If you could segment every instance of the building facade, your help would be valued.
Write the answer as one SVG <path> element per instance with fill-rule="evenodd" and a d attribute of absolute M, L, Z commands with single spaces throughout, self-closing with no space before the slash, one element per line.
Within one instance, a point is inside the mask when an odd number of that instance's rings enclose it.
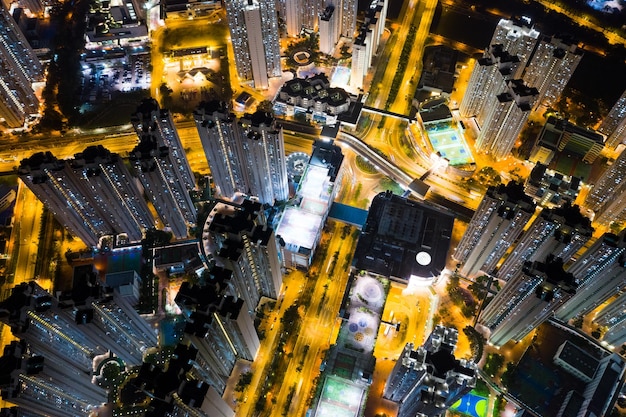
<path fill-rule="evenodd" d="M 573 274 L 578 286 L 575 295 L 556 312 L 556 316 L 565 322 L 576 316 L 584 316 L 621 291 L 626 287 L 626 243 L 625 239 L 626 233 L 622 232 L 619 236 L 609 233 L 604 234 L 566 270 Z"/>
<path fill-rule="evenodd" d="M 0 6 L 0 26 L 1 30 L 0 39 L 0 116 L 10 128 L 21 128 L 28 117 L 34 117 L 39 114 L 39 101 L 36 96 L 32 84 L 44 81 L 44 72 L 41 64 L 18 26 L 3 2 Z"/>
<path fill-rule="evenodd" d="M 485 121 L 478 136 L 476 143 L 476 149 L 481 152 L 492 155 L 495 160 L 506 158 L 514 146 L 519 134 L 527 120 L 538 92 L 535 88 L 529 88 L 520 78 L 506 81 L 507 89 L 498 95 L 487 98 Z"/>
<path fill-rule="evenodd" d="M 259 111 L 253 114 L 247 114 L 238 119 L 229 110 L 224 102 L 206 102 L 194 112 L 196 124 L 210 169 L 219 195 L 225 198 L 232 198 L 236 192 L 257 197 L 261 203 L 273 204 L 277 201 L 284 201 L 289 197 L 288 180 L 286 170 L 283 133 L 282 127 L 270 114 Z"/>
<path fill-rule="evenodd" d="M 132 151 L 130 157 L 147 196 L 154 206 L 165 227 L 172 232 L 175 238 L 180 239 L 187 237 L 189 228 L 195 226 L 197 213 L 190 194 L 195 188 L 195 179 L 170 114 L 167 110 L 161 110 L 155 99 L 145 99 L 138 108 L 131 120 L 141 142 Z"/>
<path fill-rule="evenodd" d="M 594 220 L 601 224 L 608 225 L 613 222 L 623 222 L 626 218 L 626 151 L 622 151 L 618 157 L 604 172 L 596 182 L 585 200 L 585 206 L 594 211 L 595 215 Z"/>
<path fill-rule="evenodd" d="M 461 102 L 459 109 L 461 116 L 466 117 L 475 117 L 478 124 L 482 126 L 486 117 L 487 109 L 486 105 L 489 103 L 492 97 L 506 90 L 506 79 L 517 73 L 520 63 L 519 57 L 511 54 L 505 50 L 503 44 L 493 44 L 485 52 L 482 58 L 477 60 L 471 74 L 466 91 Z"/>
<path fill-rule="evenodd" d="M 14 336 L 20 339 L 6 354 L 23 358 L 21 364 L 1 371 L 9 373 L 2 380 L 10 383 L 2 389 L 3 398 L 27 410 L 49 416 L 60 417 L 88 415 L 89 411 L 107 402 L 107 391 L 92 383 L 92 377 L 101 374 L 102 364 L 112 360 L 122 371 L 127 366 L 140 365 L 146 349 L 157 345 L 157 337 L 153 328 L 140 317 L 133 307 L 123 302 L 118 294 L 102 291 L 94 275 L 83 280 L 75 280 L 72 292 L 59 294 L 58 298 L 53 297 L 34 282 L 23 283 L 13 289 L 10 296 L 0 304 L 0 309 L 8 313 L 1 319 L 10 327 Z"/>
<path fill-rule="evenodd" d="M 565 87 L 581 60 L 583 55 L 582 51 L 574 40 L 569 37 L 556 35 L 554 36 L 542 36 L 524 73 L 524 80 L 528 86 L 537 88 L 538 92 L 538 96 L 536 102 L 536 106 L 541 106 L 548 108 L 554 105 L 561 95 Z"/>
<path fill-rule="evenodd" d="M 593 323 L 605 329 L 601 340 L 612 346 L 620 346 L 626 343 L 626 292 L 623 292 L 618 296 L 605 307 L 597 313 L 593 319 Z"/>
<path fill-rule="evenodd" d="M 604 119 L 599 129 L 600 132 L 607 136 L 606 145 L 608 148 L 612 149 L 623 143 L 626 138 L 626 89 L 623 94 L 618 99 L 607 115 Z"/>
<path fill-rule="evenodd" d="M 384 30 L 387 8 L 387 0 L 373 0 L 370 4 L 369 8 L 365 10 L 365 18 L 352 42 L 352 57 L 350 81 L 350 86 L 354 89 L 362 89 L 364 85 L 364 79 L 373 62 L 373 58 L 377 51 Z"/>
<path fill-rule="evenodd" d="M 253 361 L 259 348 L 260 342 L 244 300 L 230 295 L 229 282 L 232 277 L 232 271 L 215 265 L 208 272 L 208 278 L 203 285 L 193 285 L 186 282 L 182 284 L 175 300 L 187 320 L 184 332 L 184 341 L 198 350 L 191 373 L 211 386 L 221 395 L 223 394 L 229 377 L 238 359 Z"/>
<path fill-rule="evenodd" d="M 356 22 L 357 24 L 358 4 L 358 0 L 338 0 L 338 5 L 340 8 L 341 13 L 340 16 L 340 35 L 349 38 L 353 38 L 353 37 L 357 28 Z"/>
<path fill-rule="evenodd" d="M 540 36 L 540 34 L 534 27 L 530 18 L 526 17 L 520 17 L 512 19 L 501 19 L 497 25 L 491 40 L 490 45 L 500 44 L 503 45 L 503 49 L 518 57 L 520 64 L 516 72 L 512 73 L 512 79 L 521 77 L 523 71 L 531 57 Z"/>
<path fill-rule="evenodd" d="M 319 14 L 319 35 L 320 51 L 325 54 L 330 55 L 339 39 L 339 12 L 334 5 L 330 4 Z"/>
<path fill-rule="evenodd" d="M 535 203 L 525 194 L 521 184 L 511 181 L 505 186 L 489 187 L 457 247 L 453 257 L 462 264 L 460 272 L 465 276 L 472 276 L 481 271 L 492 274 L 498 262 L 509 248 L 515 243 L 535 211 Z"/>
<path fill-rule="evenodd" d="M 22 180 L 55 216 L 57 220 L 89 246 L 97 246 L 102 236 L 125 234 L 130 241 L 138 241 L 142 239 L 144 231 L 155 226 L 154 220 L 141 194 L 134 183 L 130 173 L 119 156 L 111 153 L 102 146 L 90 146 L 70 160 L 58 160 L 49 152 L 36 154 L 21 161 L 18 174 Z"/>
<path fill-rule="evenodd" d="M 549 256 L 562 259 L 566 264 L 591 237 L 594 230 L 591 226 L 591 221 L 582 215 L 579 207 L 567 204 L 562 207 L 551 209 L 544 209 L 535 219 L 527 229 L 499 268 L 497 274 L 498 278 L 507 281 L 518 274 L 526 262 L 538 261 L 544 262 Z"/>
<path fill-rule="evenodd" d="M 279 34 L 278 29 L 278 17 L 276 11 L 276 5 L 274 1 L 260 0 L 226 0 L 224 4 L 226 9 L 232 44 L 234 52 L 234 61 L 240 79 L 244 81 L 253 81 L 255 88 L 268 89 L 268 78 L 280 76 L 282 72 L 280 58 Z"/>
<path fill-rule="evenodd" d="M 575 280 L 573 275 L 563 270 L 563 261 L 550 257 L 544 262 L 527 262 L 505 285 L 481 313 L 477 322 L 490 330 L 489 344 L 499 347 L 511 340 L 519 341 L 539 325 L 553 315 L 556 310 L 575 294 L 576 286 Z"/>

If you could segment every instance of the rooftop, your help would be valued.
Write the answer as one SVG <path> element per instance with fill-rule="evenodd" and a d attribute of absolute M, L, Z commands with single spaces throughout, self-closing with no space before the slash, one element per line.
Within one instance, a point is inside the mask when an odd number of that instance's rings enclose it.
<path fill-rule="evenodd" d="M 444 268 L 449 248 L 454 217 L 442 208 L 422 202 L 414 201 L 395 195 L 390 192 L 385 192 L 377 195 L 372 202 L 366 222 L 358 241 L 353 263 L 356 269 L 365 270 L 405 282 L 412 277 L 431 278 L 438 276 Z"/>

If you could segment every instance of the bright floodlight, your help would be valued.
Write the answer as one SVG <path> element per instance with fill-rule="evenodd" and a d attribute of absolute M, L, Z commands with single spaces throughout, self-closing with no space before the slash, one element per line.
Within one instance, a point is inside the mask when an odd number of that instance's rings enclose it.
<path fill-rule="evenodd" d="M 416 254 L 416 259 L 417 263 L 423 266 L 426 266 L 430 264 L 432 259 L 430 254 L 426 252 L 422 251 Z"/>

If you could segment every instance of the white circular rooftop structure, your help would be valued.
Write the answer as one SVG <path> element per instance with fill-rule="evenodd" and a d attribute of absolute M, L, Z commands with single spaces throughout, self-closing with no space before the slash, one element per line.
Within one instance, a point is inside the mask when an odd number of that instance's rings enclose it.
<path fill-rule="evenodd" d="M 420 265 L 425 266 L 429 265 L 431 263 L 432 259 L 431 255 L 426 252 L 422 251 L 417 253 L 415 258 L 417 263 Z"/>

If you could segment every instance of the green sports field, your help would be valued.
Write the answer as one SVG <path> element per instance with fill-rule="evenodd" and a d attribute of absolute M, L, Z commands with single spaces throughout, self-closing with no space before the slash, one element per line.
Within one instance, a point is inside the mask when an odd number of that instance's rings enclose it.
<path fill-rule="evenodd" d="M 364 392 L 362 388 L 353 384 L 346 380 L 339 378 L 327 377 L 324 382 L 323 391 L 317 408 L 316 417 L 355 417 L 357 416 Z"/>
<path fill-rule="evenodd" d="M 456 402 L 456 403 L 452 405 L 451 409 L 458 412 L 474 417 L 486 417 L 487 415 L 488 399 L 471 393 L 467 394 Z"/>
<path fill-rule="evenodd" d="M 450 165 L 464 165 L 474 163 L 474 159 L 468 146 L 465 140 L 458 130 L 453 128 L 443 128 L 445 129 L 427 130 L 427 134 L 430 142 L 434 150 L 450 161 Z"/>

